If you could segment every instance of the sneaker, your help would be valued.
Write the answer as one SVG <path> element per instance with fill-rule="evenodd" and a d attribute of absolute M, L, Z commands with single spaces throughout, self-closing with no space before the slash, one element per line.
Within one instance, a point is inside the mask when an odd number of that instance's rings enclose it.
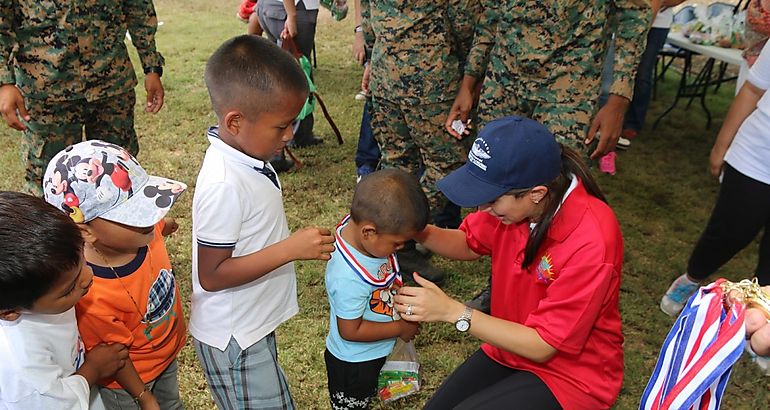
<path fill-rule="evenodd" d="M 248 23 L 249 18 L 254 11 L 256 5 L 256 1 L 249 0 L 245 0 L 241 2 L 236 15 L 242 22 Z"/>
<path fill-rule="evenodd" d="M 311 135 L 311 136 L 303 138 L 298 139 L 294 139 L 290 142 L 290 146 L 298 148 L 302 148 L 307 147 L 323 144 L 324 140 Z"/>
<path fill-rule="evenodd" d="M 630 139 L 621 136 L 618 140 L 616 144 L 616 148 L 622 150 L 626 150 L 630 147 L 631 143 Z"/>
<path fill-rule="evenodd" d="M 397 253 L 398 261 L 402 272 L 402 276 L 407 277 L 411 277 L 412 273 L 415 272 L 419 273 L 422 277 L 438 285 L 439 285 L 445 280 L 445 272 L 431 263 L 430 258 L 423 255 L 414 248 L 401 250 Z"/>
<path fill-rule="evenodd" d="M 662 298 L 660 303 L 660 307 L 663 312 L 672 317 L 677 317 L 690 297 L 697 291 L 701 284 L 692 281 L 684 274 L 674 280 Z"/>
<path fill-rule="evenodd" d="M 599 163 L 599 168 L 601 172 L 612 175 L 616 175 L 616 167 L 615 162 L 617 154 L 614 152 L 610 152 L 600 158 Z"/>
<path fill-rule="evenodd" d="M 631 129 L 623 129 L 621 136 L 627 139 L 631 140 L 637 137 L 638 135 L 638 131 Z"/>
<path fill-rule="evenodd" d="M 376 163 L 375 165 L 363 164 L 365 165 L 358 166 L 356 170 L 357 177 L 356 178 L 356 183 L 360 182 L 361 179 L 367 175 L 372 173 L 376 171 Z"/>
<path fill-rule="evenodd" d="M 277 158 L 271 159 L 270 162 L 276 172 L 279 173 L 285 172 L 289 170 L 295 166 L 294 162 L 290 159 L 283 156 L 277 156 Z"/>
<path fill-rule="evenodd" d="M 465 301 L 465 305 L 471 308 L 482 312 L 486 314 L 490 314 L 491 294 L 491 286 L 488 284 L 485 288 L 478 293 L 474 298 L 466 302 Z"/>

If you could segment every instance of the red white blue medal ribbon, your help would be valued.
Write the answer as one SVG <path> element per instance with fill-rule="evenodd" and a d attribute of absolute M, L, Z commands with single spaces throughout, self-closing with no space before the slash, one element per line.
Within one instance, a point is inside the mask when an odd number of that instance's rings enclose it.
<path fill-rule="evenodd" d="M 376 287 L 388 287 L 396 280 L 400 277 L 400 268 L 395 254 L 389 255 L 387 259 L 392 269 L 388 274 L 383 277 L 377 274 L 370 273 L 356 258 L 341 237 L 341 231 L 350 219 L 350 215 L 346 215 L 340 222 L 336 228 L 335 233 L 336 240 L 335 244 L 343 259 L 354 272 L 365 282 Z"/>
<path fill-rule="evenodd" d="M 649 410 L 668 409 L 718 409 L 734 363 L 739 359 L 743 351 L 745 340 L 744 305 L 740 303 L 732 303 L 729 307 L 724 300 L 724 292 L 721 286 L 723 278 L 711 284 L 700 288 L 690 299 L 667 336 L 653 373 L 641 399 L 639 409 Z"/>

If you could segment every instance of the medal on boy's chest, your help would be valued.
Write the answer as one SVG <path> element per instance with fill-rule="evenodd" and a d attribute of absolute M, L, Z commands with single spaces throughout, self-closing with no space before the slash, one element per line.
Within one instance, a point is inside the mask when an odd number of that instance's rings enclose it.
<path fill-rule="evenodd" d="M 382 264 L 377 271 L 373 273 L 366 269 L 356 258 L 352 252 L 347 246 L 341 235 L 341 231 L 350 219 L 350 215 L 346 215 L 340 222 L 335 230 L 335 243 L 341 256 L 346 263 L 357 275 L 361 280 L 372 286 L 379 287 L 390 287 L 393 282 L 400 276 L 400 268 L 395 254 L 388 255 L 387 264 Z"/>

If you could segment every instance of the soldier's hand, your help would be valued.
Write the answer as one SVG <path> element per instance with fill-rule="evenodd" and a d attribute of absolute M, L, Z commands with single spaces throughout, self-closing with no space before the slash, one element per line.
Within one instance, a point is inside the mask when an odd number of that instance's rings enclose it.
<path fill-rule="evenodd" d="M 145 75 L 145 87 L 147 94 L 147 103 L 145 107 L 145 112 L 155 114 L 160 110 L 164 102 L 164 89 L 159 74 L 151 72 Z"/>
<path fill-rule="evenodd" d="M 19 89 L 13 84 L 5 84 L 0 87 L 0 113 L 7 124 L 12 128 L 22 131 L 26 130 L 26 125 L 21 121 L 19 117 L 25 121 L 30 121 L 31 118 L 26 109 L 24 99 Z"/>
<path fill-rule="evenodd" d="M 473 107 L 475 99 L 479 97 L 475 95 L 477 89 L 476 85 L 476 81 L 473 77 L 466 75 L 463 80 L 445 123 L 445 129 L 453 136 L 458 139 L 461 139 L 470 133 L 466 132 L 459 134 L 452 126 L 453 122 L 459 120 L 467 127 L 470 112 Z"/>
<path fill-rule="evenodd" d="M 630 102 L 627 98 L 614 94 L 610 94 L 606 103 L 596 114 L 591 124 L 587 137 L 584 142 L 587 145 L 593 141 L 597 133 L 599 134 L 599 142 L 595 150 L 590 155 L 590 159 L 597 159 L 613 150 L 621 134 L 623 125 L 624 116 Z"/>

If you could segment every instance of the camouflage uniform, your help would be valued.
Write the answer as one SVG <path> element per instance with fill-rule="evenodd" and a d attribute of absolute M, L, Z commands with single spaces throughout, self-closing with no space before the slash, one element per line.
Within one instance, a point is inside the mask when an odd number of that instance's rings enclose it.
<path fill-rule="evenodd" d="M 363 26 L 371 66 L 370 89 L 372 97 L 372 130 L 382 150 L 381 164 L 386 167 L 398 167 L 418 176 L 434 211 L 441 209 L 445 200 L 434 185 L 438 180 L 464 163 L 467 150 L 464 142 L 455 139 L 444 128 L 444 122 L 460 84 L 465 50 L 470 49 L 478 6 L 478 0 L 451 0 L 447 3 L 432 0 L 404 1 L 382 0 L 363 0 L 362 5 Z"/>
<path fill-rule="evenodd" d="M 103 0 L 74 0 L 65 2 L 52 0 L 0 0 L 0 84 L 15 84 L 22 92 L 31 117 L 23 137 L 22 154 L 26 169 L 27 190 L 33 193 L 41 193 L 41 180 L 46 164 L 54 154 L 69 145 L 82 140 L 84 125 L 87 139 L 103 139 L 125 147 L 135 156 L 138 152 L 138 142 L 133 126 L 136 78 L 124 41 L 126 30 L 130 33 L 143 67 L 162 67 L 164 59 L 156 50 L 154 36 L 158 24 L 152 0 L 107 1 Z"/>
<path fill-rule="evenodd" d="M 651 11 L 648 0 L 549 0 L 537 2 L 518 0 L 499 1 L 482 0 L 484 10 L 476 31 L 465 74 L 484 80 L 478 110 L 479 126 L 493 119 L 508 115 L 523 115 L 544 123 L 560 141 L 579 149 L 583 148 L 582 142 L 587 133 L 599 94 L 602 65 L 610 32 L 610 20 L 616 20 L 616 39 L 618 46 L 614 64 L 614 80 L 610 92 L 631 99 L 633 92 L 633 80 L 640 56 L 645 48 L 646 34 L 650 25 Z"/>

